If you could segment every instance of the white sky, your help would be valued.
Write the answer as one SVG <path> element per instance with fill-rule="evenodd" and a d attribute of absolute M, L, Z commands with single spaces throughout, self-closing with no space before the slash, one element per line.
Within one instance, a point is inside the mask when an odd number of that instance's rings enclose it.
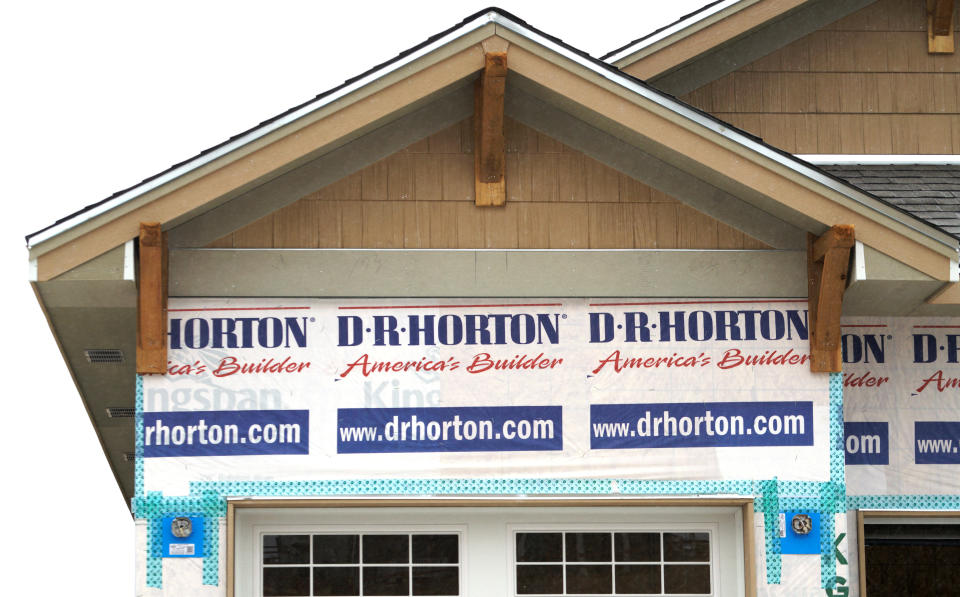
<path fill-rule="evenodd" d="M 68 372 L 27 281 L 27 257 L 24 236 L 343 82 L 489 5 L 485 2 L 363 2 L 249 1 L 135 2 L 21 0 L 6 2 L 0 10 L 2 137 L 0 153 L 7 216 L 0 220 L 3 273 L 8 285 L 7 321 L 3 328 L 4 369 L 10 379 L 0 430 L 3 470 L 2 513 L 13 525 L 5 525 L 5 565 L 0 576 L 0 594 L 131 595 L 134 587 L 133 523 Z M 707 0 L 551 2 L 508 0 L 499 5 L 534 26 L 598 57 L 701 6 Z"/>

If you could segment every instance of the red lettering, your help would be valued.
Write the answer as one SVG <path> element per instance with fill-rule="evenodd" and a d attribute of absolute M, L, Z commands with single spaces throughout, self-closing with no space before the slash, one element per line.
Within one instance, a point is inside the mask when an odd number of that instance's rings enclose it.
<path fill-rule="evenodd" d="M 937 390 L 939 392 L 943 392 L 948 389 L 955 388 L 960 388 L 960 378 L 954 378 L 944 377 L 942 369 L 938 371 L 924 380 L 920 387 L 916 389 L 916 393 L 920 393 L 926 389 L 928 385 L 935 381 Z"/>

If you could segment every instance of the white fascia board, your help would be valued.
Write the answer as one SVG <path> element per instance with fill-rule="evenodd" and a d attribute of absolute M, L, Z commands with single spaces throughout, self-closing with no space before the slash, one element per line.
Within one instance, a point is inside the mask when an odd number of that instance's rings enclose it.
<path fill-rule="evenodd" d="M 652 35 L 638 41 L 630 45 L 605 59 L 607 63 L 613 64 L 669 38 L 674 37 L 681 39 L 699 30 L 693 28 L 703 21 L 719 13 L 736 6 L 732 12 L 736 12 L 759 1 L 757 0 L 725 0 L 692 15 L 688 18 L 677 22 Z M 739 3 L 744 5 L 736 7 Z"/>
<path fill-rule="evenodd" d="M 491 12 L 463 25 L 450 33 L 398 60 L 321 98 L 312 101 L 274 121 L 259 127 L 208 153 L 197 157 L 154 179 L 134 187 L 114 198 L 34 235 L 29 240 L 28 248 L 32 248 L 72 228 L 114 209 L 237 150 L 337 101 L 346 96 L 381 78 L 399 70 L 441 47 L 494 21 L 495 13 Z"/>
<path fill-rule="evenodd" d="M 946 154 L 888 154 L 884 155 L 878 154 L 797 154 L 794 156 L 813 165 L 941 165 L 960 166 L 960 155 Z"/>
<path fill-rule="evenodd" d="M 492 21 L 526 38 L 614 83 L 719 135 L 807 178 L 837 193 L 872 212 L 901 224 L 916 233 L 948 248 L 954 254 L 958 248 L 956 239 L 901 213 L 846 183 L 837 180 L 790 155 L 782 153 L 723 122 L 713 118 L 676 99 L 647 86 L 611 67 L 604 67 L 524 26 L 496 13 L 491 13 Z"/>

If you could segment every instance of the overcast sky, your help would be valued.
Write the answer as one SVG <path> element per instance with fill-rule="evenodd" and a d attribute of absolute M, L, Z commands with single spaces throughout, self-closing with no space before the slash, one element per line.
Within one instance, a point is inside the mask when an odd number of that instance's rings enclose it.
<path fill-rule="evenodd" d="M 488 5 L 484 2 L 344 2 L 266 1 L 62 2 L 24 0 L 5 2 L 0 17 L 3 190 L 8 215 L 0 219 L 4 246 L 2 262 L 10 300 L 3 327 L 4 369 L 13 381 L 3 399 L 6 413 L 0 420 L 0 446 L 4 456 L 3 513 L 9 521 L 5 552 L 17 554 L 0 575 L 0 594 L 50 594 L 61 591 L 85 595 L 131 595 L 134 583 L 133 523 L 72 381 L 29 286 L 24 236 L 308 99 L 426 39 Z M 705 4 L 705 0 L 554 2 L 510 1 L 499 5 L 533 26 L 598 57 Z"/>

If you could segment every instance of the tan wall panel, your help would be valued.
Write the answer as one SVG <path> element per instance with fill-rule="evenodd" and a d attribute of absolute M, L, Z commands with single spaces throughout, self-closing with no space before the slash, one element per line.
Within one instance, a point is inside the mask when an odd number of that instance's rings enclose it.
<path fill-rule="evenodd" d="M 880 0 L 862 10 L 798 40 L 686 95 L 683 99 L 787 151 L 798 153 L 956 153 L 959 142 L 956 119 L 960 111 L 960 53 L 931 55 L 927 50 L 925 7 L 921 0 Z"/>
<path fill-rule="evenodd" d="M 502 207 L 476 207 L 474 201 L 474 165 L 471 128 L 468 119 L 324 188 L 255 223 L 215 242 L 212 246 L 224 248 L 264 247 L 377 248 L 528 248 L 603 249 L 670 248 L 740 249 L 769 247 L 652 188 L 509 118 L 506 123 L 506 155 L 507 203 Z"/>
<path fill-rule="evenodd" d="M 840 154 L 844 153 L 869 154 L 956 154 L 960 148 L 960 114 L 923 115 L 919 114 L 823 114 L 715 113 L 717 117 L 749 133 L 762 137 L 766 141 L 785 151 L 801 154 Z"/>

